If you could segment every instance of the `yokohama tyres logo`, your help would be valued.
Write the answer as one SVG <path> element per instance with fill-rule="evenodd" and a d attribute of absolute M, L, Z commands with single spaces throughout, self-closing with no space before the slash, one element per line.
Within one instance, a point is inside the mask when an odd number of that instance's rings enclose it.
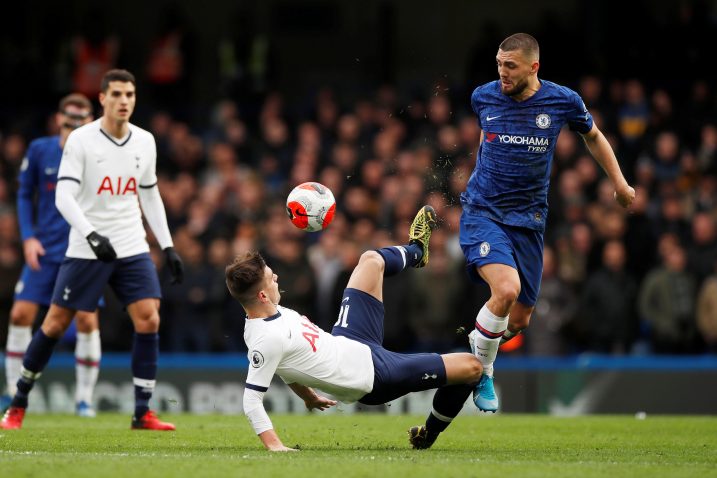
<path fill-rule="evenodd" d="M 485 138 L 488 143 L 493 143 L 497 139 L 499 143 L 504 144 L 526 145 L 531 146 L 549 146 L 549 139 L 545 137 L 527 136 L 513 135 L 485 132 Z"/>

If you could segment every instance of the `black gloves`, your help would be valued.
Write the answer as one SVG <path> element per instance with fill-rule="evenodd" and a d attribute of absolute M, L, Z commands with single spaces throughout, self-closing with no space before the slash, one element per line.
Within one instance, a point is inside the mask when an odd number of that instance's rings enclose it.
<path fill-rule="evenodd" d="M 166 257 L 166 265 L 168 268 L 172 277 L 171 284 L 180 284 L 183 280 L 184 272 L 184 268 L 182 260 L 176 252 L 173 247 L 168 247 L 164 249 Z"/>
<path fill-rule="evenodd" d="M 94 253 L 101 262 L 111 262 L 113 261 L 118 257 L 108 238 L 101 235 L 94 231 L 93 230 L 86 238 Z"/>

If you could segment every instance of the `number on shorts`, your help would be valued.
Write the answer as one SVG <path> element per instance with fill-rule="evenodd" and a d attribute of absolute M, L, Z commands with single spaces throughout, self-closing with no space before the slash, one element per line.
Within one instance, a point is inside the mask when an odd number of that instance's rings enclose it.
<path fill-rule="evenodd" d="M 348 325 L 348 316 L 350 305 L 346 304 L 342 305 L 339 312 L 338 319 L 334 325 L 335 326 L 344 327 L 345 329 Z"/>

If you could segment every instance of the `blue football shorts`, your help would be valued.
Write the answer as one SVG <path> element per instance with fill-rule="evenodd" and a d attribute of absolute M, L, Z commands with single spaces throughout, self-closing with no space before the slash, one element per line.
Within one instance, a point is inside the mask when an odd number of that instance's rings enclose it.
<path fill-rule="evenodd" d="M 27 264 L 23 267 L 20 278 L 16 284 L 14 298 L 15 301 L 21 300 L 31 302 L 48 308 L 52 300 L 54 287 L 59 271 L 61 262 L 47 261 L 41 256 L 39 259 L 40 266 L 40 270 L 36 271 L 30 268 Z M 103 297 L 100 297 L 92 310 L 98 307 L 104 307 L 105 303 Z"/>
<path fill-rule="evenodd" d="M 543 236 L 542 232 L 527 228 L 507 225 L 499 223 L 489 218 L 470 212 L 468 207 L 464 207 L 460 222 L 460 244 L 466 259 L 468 276 L 475 282 L 483 281 L 476 269 L 488 264 L 504 264 L 516 269 L 519 275 L 521 286 L 518 302 L 527 306 L 532 306 L 536 304 L 542 278 L 543 258 Z"/>
<path fill-rule="evenodd" d="M 446 372 L 442 357 L 435 353 L 403 354 L 387 350 L 382 346 L 383 334 L 384 307 L 382 302 L 369 294 L 358 289 L 346 288 L 344 293 L 338 320 L 332 330 L 332 335 L 345 337 L 366 344 L 371 349 L 374 368 L 374 383 L 372 391 L 358 401 L 367 405 L 376 405 L 386 403 L 409 393 L 436 388 L 446 384 Z"/>
<path fill-rule="evenodd" d="M 142 253 L 131 257 L 123 258 L 107 263 L 94 259 L 65 258 L 61 264 L 52 297 L 52 303 L 67 308 L 86 311 L 93 311 L 102 295 L 105 286 L 109 284 L 121 302 L 126 306 L 142 299 L 151 298 L 161 299 L 161 290 L 156 269 L 148 253 Z"/>

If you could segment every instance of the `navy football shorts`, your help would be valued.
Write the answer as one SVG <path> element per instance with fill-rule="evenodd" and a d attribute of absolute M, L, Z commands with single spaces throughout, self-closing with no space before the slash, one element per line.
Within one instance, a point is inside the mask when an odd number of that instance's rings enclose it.
<path fill-rule="evenodd" d="M 543 234 L 539 231 L 521 227 L 511 226 L 499 223 L 489 218 L 472 213 L 465 206 L 460 221 L 460 244 L 467 261 L 467 271 L 471 279 L 475 282 L 484 281 L 477 272 L 475 268 L 494 263 L 509 265 L 518 271 L 521 284 L 521 291 L 517 300 L 527 306 L 532 306 L 536 303 L 542 278 L 543 258 Z"/>
<path fill-rule="evenodd" d="M 26 264 L 23 268 L 20 278 L 16 284 L 14 298 L 15 301 L 19 300 L 31 302 L 48 308 L 52 299 L 54 287 L 59 271 L 61 264 L 60 262 L 49 262 L 45 261 L 40 256 L 39 261 L 41 269 L 37 271 L 33 270 Z M 100 297 L 93 310 L 98 307 L 104 307 L 105 303 L 103 297 Z"/>
<path fill-rule="evenodd" d="M 66 308 L 87 311 L 93 311 L 102 295 L 105 285 L 109 284 L 121 302 L 126 306 L 142 299 L 151 298 L 161 298 L 161 291 L 156 269 L 148 253 L 144 253 L 107 263 L 94 259 L 65 258 L 61 264 L 53 292 L 52 303 Z"/>
<path fill-rule="evenodd" d="M 338 320 L 332 330 L 332 335 L 345 337 L 366 344 L 371 349 L 374 368 L 374 383 L 372 391 L 358 401 L 367 405 L 377 405 L 391 401 L 408 393 L 436 388 L 446 384 L 446 372 L 442 357 L 435 353 L 403 354 L 387 350 L 382 346 L 384 310 L 383 303 L 371 295 L 357 289 L 347 288 L 344 293 Z"/>

